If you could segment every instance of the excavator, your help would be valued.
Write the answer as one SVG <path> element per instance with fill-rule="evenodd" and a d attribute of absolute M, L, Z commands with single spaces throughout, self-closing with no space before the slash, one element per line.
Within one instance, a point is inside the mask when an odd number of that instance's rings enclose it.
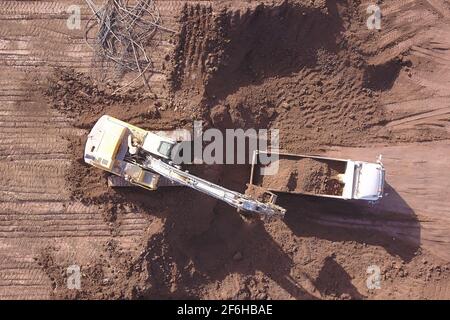
<path fill-rule="evenodd" d="M 268 196 L 263 197 L 268 200 L 264 202 L 250 198 L 250 196 L 233 191 L 200 178 L 180 168 L 180 166 L 174 164 L 171 158 L 172 151 L 178 141 L 139 128 L 107 115 L 103 115 L 96 123 L 89 134 L 85 148 L 84 159 L 86 163 L 122 178 L 128 183 L 151 190 L 155 190 L 162 185 L 175 185 L 189 187 L 225 202 L 243 213 L 252 213 L 263 216 L 284 216 L 286 210 L 275 204 L 276 195 L 268 191 Z M 111 184 L 115 184 L 118 180 L 111 180 Z"/>
<path fill-rule="evenodd" d="M 253 156 L 249 188 L 258 189 L 256 193 L 243 194 L 223 187 L 196 176 L 183 169 L 173 161 L 172 156 L 173 151 L 178 141 L 169 137 L 142 129 L 107 115 L 104 115 L 98 120 L 89 133 L 85 148 L 84 159 L 86 163 L 113 174 L 107 183 L 112 186 L 139 186 L 152 191 L 164 186 L 185 186 L 193 189 L 225 202 L 242 213 L 250 213 L 265 217 L 282 217 L 287 213 L 285 209 L 276 204 L 277 194 L 286 192 L 286 190 L 260 184 L 261 179 L 259 175 L 265 168 L 259 164 L 258 158 L 263 152 L 256 150 Z M 384 192 L 385 174 L 381 158 L 375 163 L 322 157 L 318 156 L 296 155 L 279 153 L 280 159 L 288 159 L 292 161 L 301 161 L 309 159 L 335 167 L 341 168 L 335 178 L 340 187 L 323 193 L 289 191 L 288 193 L 339 199 L 345 200 L 366 201 L 374 202 L 382 198 Z"/>

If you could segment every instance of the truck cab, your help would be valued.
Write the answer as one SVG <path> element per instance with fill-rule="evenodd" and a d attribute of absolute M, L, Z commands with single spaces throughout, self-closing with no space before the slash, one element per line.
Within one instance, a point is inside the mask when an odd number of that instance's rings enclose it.
<path fill-rule="evenodd" d="M 385 171 L 383 165 L 379 162 L 375 163 L 371 163 L 359 161 L 354 161 L 348 160 L 346 171 L 344 178 L 345 185 L 343 195 L 344 199 L 351 199 L 371 201 L 376 201 L 383 197 L 385 177 Z"/>

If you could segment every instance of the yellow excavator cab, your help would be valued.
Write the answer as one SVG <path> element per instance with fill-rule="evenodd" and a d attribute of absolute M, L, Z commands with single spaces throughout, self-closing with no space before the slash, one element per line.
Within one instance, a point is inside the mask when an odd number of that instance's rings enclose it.
<path fill-rule="evenodd" d="M 128 129 L 125 127 L 108 119 L 109 117 L 106 116 L 101 118 L 96 124 L 89 135 L 85 150 L 85 161 L 95 166 L 111 172 L 112 170 L 117 153 L 122 143 L 124 137 Z"/>

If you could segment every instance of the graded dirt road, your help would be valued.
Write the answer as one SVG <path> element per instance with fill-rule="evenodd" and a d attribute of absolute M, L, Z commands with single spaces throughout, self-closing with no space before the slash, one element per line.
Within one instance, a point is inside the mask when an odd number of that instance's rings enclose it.
<path fill-rule="evenodd" d="M 157 1 L 165 25 L 179 32 L 171 37 L 165 33 L 154 49 L 155 72 L 151 79 L 151 97 L 123 97 L 122 101 L 96 100 L 91 91 L 103 70 L 84 41 L 84 24 L 91 14 L 83 1 L 0 1 L 0 85 L 0 298 L 198 298 L 307 299 L 450 298 L 450 207 L 447 192 L 449 186 L 450 64 L 450 5 L 448 1 L 385 1 L 380 5 L 383 15 L 381 32 L 366 29 L 368 1 L 305 1 L 263 6 L 255 2 L 207 2 Z M 149 129 L 171 129 L 188 126 L 193 119 L 203 119 L 207 125 L 221 128 L 280 128 L 281 146 L 289 152 L 327 154 L 340 157 L 372 161 L 382 153 L 387 173 L 387 196 L 377 205 L 326 201 L 311 197 L 283 196 L 279 203 L 289 210 L 284 221 L 248 222 L 224 205 L 195 192 L 182 189 L 150 193 L 144 190 L 109 191 L 103 173 L 82 165 L 82 142 L 91 124 L 104 112 Z M 247 166 L 213 166 L 192 169 L 202 176 L 243 192 L 249 175 Z M 71 265 L 80 265 L 82 273 L 82 291 L 66 290 L 66 268 Z M 81 5 L 83 21 L 81 30 L 67 29 L 68 6 Z M 381 268 L 381 289 L 368 289 L 366 285 L 371 265 Z"/>
<path fill-rule="evenodd" d="M 1 216 L 0 237 L 0 295 L 1 299 L 14 298 L 49 298 L 52 291 L 52 282 L 37 261 L 45 248 L 54 247 L 56 253 L 72 264 L 87 264 L 104 251 L 103 245 L 111 236 L 111 229 L 95 205 L 86 206 L 79 202 L 71 202 L 65 174 L 73 157 L 66 137 L 85 135 L 85 131 L 73 127 L 67 118 L 49 108 L 49 104 L 42 99 L 43 88 L 35 84 L 49 75 L 55 67 L 70 67 L 82 72 L 88 72 L 94 68 L 91 50 L 85 44 L 83 30 L 68 30 L 66 22 L 70 15 L 66 12 L 69 6 L 76 4 L 82 6 L 83 26 L 89 15 L 84 1 L 2 1 L 0 11 L 1 28 L 0 33 L 1 102 L 0 109 L 1 124 L 0 171 L 1 176 L 0 203 Z M 151 221 L 138 213 L 121 215 L 121 224 L 115 231 L 118 240 L 125 248 L 131 248 Z M 177 2 L 168 2 L 161 7 L 164 18 L 183 5 Z"/>

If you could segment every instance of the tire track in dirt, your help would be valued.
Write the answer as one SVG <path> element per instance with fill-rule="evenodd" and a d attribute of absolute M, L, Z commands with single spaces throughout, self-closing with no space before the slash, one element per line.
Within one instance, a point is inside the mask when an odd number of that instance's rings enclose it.
<path fill-rule="evenodd" d="M 89 16 L 84 1 L 6 1 L 0 7 L 0 68 L 2 75 L 0 97 L 0 170 L 3 181 L 0 192 L 0 298 L 48 298 L 51 290 L 51 283 L 34 258 L 56 238 L 62 247 L 60 254 L 62 260 L 70 260 L 71 251 L 63 248 L 73 248 L 72 243 L 76 242 L 77 254 L 86 252 L 84 259 L 73 259 L 72 262 L 87 263 L 103 252 L 101 244 L 111 237 L 111 227 L 105 222 L 98 206 L 87 206 L 71 201 L 66 188 L 65 171 L 72 157 L 63 136 L 76 136 L 85 133 L 72 128 L 70 120 L 49 109 L 45 102 L 37 99 L 38 91 L 30 95 L 30 88 L 33 84 L 33 77 L 43 78 L 57 66 L 73 67 L 82 71 L 88 71 L 96 67 L 91 62 L 92 52 L 85 44 L 83 31 L 67 31 L 66 22 L 68 15 L 65 11 L 70 4 L 82 4 L 83 26 Z M 135 241 L 144 231 L 149 222 L 141 215 L 132 211 L 121 216 L 115 229 L 118 239 L 124 239 L 124 245 L 131 248 L 135 247 Z M 169 2 L 164 8 L 163 18 L 167 16 L 174 17 L 174 9 L 181 6 L 181 2 Z M 162 45 L 166 51 L 170 49 L 170 44 L 166 41 Z"/>
<path fill-rule="evenodd" d="M 425 1 L 427 2 L 444 18 L 450 18 L 450 4 L 445 0 L 429 0 Z"/>
<path fill-rule="evenodd" d="M 413 115 L 405 117 L 401 119 L 389 122 L 386 126 L 387 128 L 392 127 L 396 127 L 400 129 L 408 127 L 413 127 L 419 125 L 425 125 L 427 124 L 439 126 L 439 122 L 441 121 L 445 122 L 442 125 L 446 124 L 450 118 L 450 107 L 445 107 L 434 111 L 424 112 L 420 114 Z"/>
<path fill-rule="evenodd" d="M 368 41 L 366 47 L 367 52 L 376 54 L 369 60 L 371 64 L 378 65 L 386 62 L 402 53 L 406 52 L 413 46 L 426 41 L 433 37 L 434 33 L 431 27 L 440 20 L 439 14 L 433 10 L 426 10 L 426 6 L 420 1 L 415 0 L 411 1 L 387 1 L 380 5 L 382 15 L 382 27 L 379 33 L 375 34 L 372 32 L 368 31 L 369 36 L 378 41 Z M 361 6 L 361 10 L 365 10 L 372 2 L 366 1 Z"/>
<path fill-rule="evenodd" d="M 99 207 L 93 205 L 87 206 L 71 201 L 66 193 L 64 173 L 72 156 L 67 149 L 67 141 L 60 137 L 86 134 L 81 130 L 72 128 L 70 120 L 49 109 L 42 100 L 36 100 L 37 91 L 30 96 L 31 80 L 35 75 L 42 79 L 51 73 L 54 66 L 72 67 L 85 72 L 98 68 L 91 60 L 92 52 L 85 44 L 83 31 L 68 31 L 65 25 L 68 15 L 65 11 L 69 5 L 79 3 L 82 7 L 83 26 L 88 16 L 84 1 L 53 1 L 41 2 L 7 1 L 0 9 L 0 66 L 2 73 L 9 77 L 0 79 L 1 88 L 0 99 L 3 103 L 0 107 L 0 168 L 8 183 L 2 185 L 0 196 L 3 201 L 0 205 L 0 257 L 8 257 L 12 251 L 26 259 L 27 263 L 15 257 L 0 259 L 0 298 L 48 298 L 52 286 L 48 277 L 33 259 L 56 238 L 62 247 L 58 257 L 63 261 L 70 260 L 71 252 L 64 247 L 74 248 L 70 244 L 76 242 L 77 254 L 87 252 L 82 259 L 75 259 L 71 262 L 88 263 L 104 251 L 100 245 L 111 237 L 111 226 L 105 222 Z M 132 210 L 119 216 L 114 232 L 122 245 L 130 250 L 136 247 L 136 241 L 145 230 L 149 220 Z M 165 22 L 172 27 L 177 27 L 176 12 L 184 4 L 180 0 L 161 3 L 161 13 Z M 166 54 L 173 46 L 164 38 L 158 48 L 162 52 L 155 60 L 155 64 L 162 65 Z M 164 78 L 154 77 L 155 87 L 162 87 L 161 82 Z M 34 244 L 31 248 L 28 244 L 31 239 Z M 97 249 L 82 249 L 91 247 Z"/>
<path fill-rule="evenodd" d="M 443 1 L 435 1 L 432 7 L 431 2 L 411 1 L 391 1 L 383 3 L 380 7 L 383 13 L 382 30 L 376 35 L 371 36 L 379 41 L 373 41 L 371 46 L 365 47 L 370 52 L 378 52 L 369 62 L 375 65 L 379 65 L 395 56 L 401 55 L 403 60 L 408 66 L 401 71 L 391 90 L 383 94 L 382 99 L 389 116 L 386 128 L 394 133 L 399 139 L 408 141 L 413 136 L 419 137 L 424 141 L 430 141 L 434 139 L 448 139 L 450 130 L 448 108 L 450 104 L 448 98 L 450 55 L 448 39 L 450 34 L 446 12 L 447 8 Z"/>
<path fill-rule="evenodd" d="M 381 214 L 381 218 L 378 222 L 396 238 L 413 238 L 415 243 L 419 243 L 426 249 L 446 260 L 450 261 L 450 254 L 447 249 L 450 244 L 450 238 L 448 234 L 448 226 L 450 222 L 450 205 L 445 194 L 450 186 L 447 177 L 443 172 L 450 170 L 450 166 L 447 160 L 449 156 L 450 145 L 449 141 L 441 142 L 424 143 L 419 145 L 411 144 L 399 146 L 374 146 L 370 149 L 332 148 L 329 153 L 332 157 L 345 155 L 351 158 L 356 158 L 369 161 L 379 154 L 384 154 L 383 161 L 387 169 L 387 175 L 388 193 L 378 206 L 372 209 L 366 209 L 373 214 Z M 383 212 L 394 212 L 398 214 L 403 213 L 408 220 L 400 219 L 398 225 L 393 224 L 382 215 Z M 339 216 L 335 215 L 325 219 L 331 219 L 338 223 L 344 223 Z M 410 224 L 410 228 L 404 228 L 401 224 Z M 402 202 L 396 199 L 400 195 Z M 403 203 L 402 207 L 397 205 Z"/>

